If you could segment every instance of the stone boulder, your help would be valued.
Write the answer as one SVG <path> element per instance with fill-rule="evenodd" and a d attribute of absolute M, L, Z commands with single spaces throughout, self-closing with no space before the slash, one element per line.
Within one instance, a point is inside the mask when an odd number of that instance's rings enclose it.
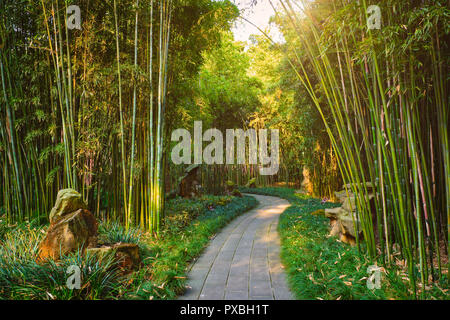
<path fill-rule="evenodd" d="M 186 168 L 184 176 L 179 179 L 179 182 L 177 187 L 176 194 L 182 197 L 187 198 L 192 198 L 196 197 L 200 195 L 199 191 L 201 186 L 200 181 L 199 174 L 200 164 L 193 164 Z"/>
<path fill-rule="evenodd" d="M 341 190 L 343 191 L 338 191 L 334 192 L 334 193 L 336 197 L 339 201 L 341 203 L 343 203 L 346 198 L 350 196 L 354 196 L 352 192 L 349 189 L 348 193 L 346 190 Z"/>
<path fill-rule="evenodd" d="M 355 195 L 351 191 L 351 187 L 355 187 L 355 184 L 347 184 L 342 187 L 346 189 L 334 193 L 335 195 L 343 205 L 341 207 L 329 209 L 325 209 L 325 216 L 330 219 L 330 223 L 331 227 L 330 236 L 340 236 L 341 241 L 354 245 L 358 237 L 359 240 L 362 236 L 362 233 L 355 230 L 361 230 L 361 222 L 357 219 L 356 214 L 357 208 Z M 364 198 L 372 213 L 373 216 L 374 207 L 374 186 L 368 181 L 365 186 L 369 194 Z"/>
<path fill-rule="evenodd" d="M 228 180 L 226 183 L 226 187 L 225 194 L 228 195 L 240 197 L 244 196 L 242 194 L 237 188 L 236 184 L 232 181 Z"/>
<path fill-rule="evenodd" d="M 342 206 L 343 209 L 347 211 L 352 211 L 352 212 L 356 210 L 356 197 L 352 196 L 344 199 Z"/>
<path fill-rule="evenodd" d="M 313 194 L 314 188 L 314 186 L 311 180 L 311 175 L 312 177 L 310 170 L 307 166 L 303 166 L 302 172 L 303 178 L 303 179 L 301 183 L 301 191 L 302 189 L 305 194 Z"/>
<path fill-rule="evenodd" d="M 355 213 L 350 211 L 342 210 L 338 218 L 338 222 L 340 226 L 342 235 L 349 235 L 355 238 L 357 237 L 355 229 L 357 230 L 361 230 L 361 224 L 359 220 L 357 218 Z"/>
<path fill-rule="evenodd" d="M 38 260 L 42 261 L 51 258 L 56 260 L 62 255 L 80 250 L 83 254 L 87 248 L 96 246 L 97 242 L 97 230 L 98 226 L 95 217 L 87 210 L 83 209 L 79 209 L 74 212 L 55 217 L 50 225 L 45 237 L 39 245 L 39 251 Z"/>
<path fill-rule="evenodd" d="M 256 188 L 256 177 L 250 179 L 249 180 L 245 186 L 245 187 L 250 188 Z"/>
<path fill-rule="evenodd" d="M 330 222 L 331 229 L 329 235 L 330 236 L 339 236 L 341 233 L 341 228 L 337 220 L 333 220 L 331 221 Z"/>
<path fill-rule="evenodd" d="M 108 256 L 114 256 L 114 259 L 118 260 L 120 268 L 124 271 L 130 271 L 140 266 L 141 260 L 139 252 L 139 248 L 136 244 L 126 243 L 119 243 L 112 245 L 108 246 L 104 246 L 97 248 L 91 248 L 87 249 L 88 253 L 96 256 L 100 261 Z"/>
<path fill-rule="evenodd" d="M 355 230 L 355 225 L 357 230 L 361 230 L 361 225 L 359 220 L 358 220 L 354 211 L 348 211 L 341 207 L 331 208 L 325 209 L 325 217 L 330 218 L 330 224 L 331 228 L 329 236 L 336 236 L 340 237 L 341 241 L 353 245 L 356 243 L 355 240 L 357 236 Z"/>
<path fill-rule="evenodd" d="M 329 208 L 325 209 L 325 217 L 329 218 L 331 220 L 337 220 L 338 218 L 338 216 L 342 210 L 342 208 L 341 207 L 338 207 L 334 208 Z"/>
<path fill-rule="evenodd" d="M 80 209 L 87 209 L 87 204 L 82 200 L 82 195 L 73 189 L 63 189 L 58 192 L 57 197 L 55 204 L 50 213 L 49 218 L 51 223 L 56 219 L 64 216 L 68 214 L 76 211 Z"/>
<path fill-rule="evenodd" d="M 64 189 L 59 192 L 57 198 L 56 203 L 50 214 L 50 225 L 44 238 L 39 245 L 37 261 L 42 263 L 48 259 L 58 260 L 63 255 L 79 251 L 82 255 L 89 251 L 92 254 L 96 255 L 100 261 L 107 255 L 113 255 L 114 259 L 119 260 L 119 267 L 124 271 L 130 271 L 139 266 L 141 262 L 139 253 L 139 249 L 136 244 L 124 243 L 119 243 L 97 247 L 98 237 L 98 225 L 96 220 L 92 213 L 87 210 L 87 205 L 83 202 L 80 194 L 72 189 Z"/>
<path fill-rule="evenodd" d="M 352 195 L 352 196 L 347 197 L 344 199 L 342 207 L 344 210 L 353 212 L 356 211 L 357 207 L 356 202 L 356 197 Z M 365 197 L 365 200 L 371 208 L 375 205 L 373 201 L 375 197 L 373 194 L 369 194 L 369 195 Z"/>

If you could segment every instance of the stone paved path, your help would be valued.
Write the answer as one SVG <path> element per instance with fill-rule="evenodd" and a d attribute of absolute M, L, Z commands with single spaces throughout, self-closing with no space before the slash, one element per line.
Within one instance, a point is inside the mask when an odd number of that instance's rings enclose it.
<path fill-rule="evenodd" d="M 288 201 L 279 198 L 251 194 L 260 202 L 257 207 L 238 217 L 217 234 L 205 251 L 194 264 L 188 275 L 188 288 L 185 294 L 179 299 L 191 300 L 202 299 L 209 300 L 291 300 L 293 297 L 287 286 L 285 275 L 280 260 L 280 241 L 277 230 L 279 216 L 289 205 Z"/>

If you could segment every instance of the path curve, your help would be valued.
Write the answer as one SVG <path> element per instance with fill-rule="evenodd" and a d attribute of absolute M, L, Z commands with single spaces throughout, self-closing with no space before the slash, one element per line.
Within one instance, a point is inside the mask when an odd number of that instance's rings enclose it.
<path fill-rule="evenodd" d="M 280 239 L 277 231 L 278 219 L 281 213 L 290 205 L 288 201 L 276 197 L 247 194 L 256 198 L 260 202 L 257 207 L 236 218 L 216 235 L 204 252 L 193 265 L 188 275 L 187 292 L 179 299 L 190 300 L 290 300 L 294 297 L 288 288 L 286 279 L 280 259 Z"/>

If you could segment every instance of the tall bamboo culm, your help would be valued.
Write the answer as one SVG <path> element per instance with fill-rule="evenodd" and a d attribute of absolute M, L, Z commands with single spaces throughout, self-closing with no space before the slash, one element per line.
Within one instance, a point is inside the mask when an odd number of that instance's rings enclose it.
<path fill-rule="evenodd" d="M 290 47 L 292 66 L 322 116 L 335 152 L 343 179 L 349 186 L 347 192 L 355 195 L 357 210 L 364 242 L 357 239 L 359 249 L 365 248 L 372 259 L 380 258 L 387 265 L 393 263 L 395 255 L 400 254 L 407 262 L 411 284 L 414 292 L 418 297 L 424 293 L 425 286 L 431 281 L 442 277 L 441 253 L 448 254 L 449 188 L 448 101 L 447 95 L 448 81 L 443 70 L 442 33 L 442 21 L 435 17 L 435 29 L 425 41 L 428 50 L 424 53 L 425 57 L 418 57 L 409 46 L 403 46 L 402 56 L 386 46 L 393 40 L 386 38 L 388 30 L 370 30 L 365 26 L 368 18 L 366 1 L 362 1 L 359 6 L 353 2 L 341 1 L 333 2 L 329 8 L 331 16 L 326 23 L 319 24 L 320 18 L 309 3 L 305 1 L 295 1 L 283 0 L 280 9 L 273 7 L 278 16 L 288 19 L 301 47 Z M 441 9 L 440 5 L 429 1 L 420 4 L 390 1 L 384 5 L 379 4 L 383 13 L 383 26 L 408 23 L 399 12 L 411 12 L 419 5 L 429 11 Z M 374 208 L 370 206 L 368 181 L 373 185 L 375 192 Z M 420 64 L 429 65 L 429 72 L 422 77 L 418 77 Z M 305 70 L 313 70 L 314 78 Z M 421 280 L 417 284 L 416 269 Z"/>
<path fill-rule="evenodd" d="M 126 226 L 139 225 L 154 234 L 158 234 L 163 216 L 164 202 L 163 173 L 164 169 L 163 157 L 164 143 L 164 125 L 167 89 L 167 82 L 170 35 L 170 22 L 173 3 L 169 0 L 156 3 L 159 8 L 158 41 L 154 41 L 155 35 L 155 2 L 150 0 L 149 7 L 144 8 L 139 5 L 139 0 L 135 4 L 134 49 L 134 75 L 131 126 L 131 147 L 129 156 L 125 155 L 125 139 L 127 135 L 125 127 L 125 109 L 119 101 L 121 120 L 121 139 L 123 178 L 129 185 L 128 191 L 124 188 L 123 197 L 125 221 Z M 138 49 L 139 45 L 139 29 L 144 27 L 142 25 L 148 26 L 148 42 L 145 59 L 139 59 Z M 115 13 L 116 35 L 117 65 L 119 84 L 119 100 L 121 93 L 119 30 L 117 23 L 117 13 Z M 146 109 L 138 105 L 144 103 L 140 96 L 148 96 L 146 118 L 137 117 L 137 113 Z M 149 10 L 149 24 L 139 23 L 139 11 Z M 140 74 L 147 74 L 148 87 L 143 88 L 139 85 L 146 82 L 140 79 Z M 134 173 L 137 163 L 145 165 L 138 175 Z M 139 65 L 141 60 L 146 61 L 148 72 L 143 71 Z M 157 53 L 157 59 L 154 59 L 154 44 L 158 42 Z M 158 65 L 158 74 L 154 75 L 154 64 Z M 129 176 L 125 177 L 128 168 Z M 153 85 L 157 79 L 157 86 Z M 155 87 L 158 92 L 155 96 Z M 148 95 L 142 93 L 148 91 Z"/>
<path fill-rule="evenodd" d="M 23 33 L 9 17 L 14 15 L 9 11 L 27 7 L 25 3 L 16 4 L 13 0 L 0 1 L 0 167 L 3 177 L 0 187 L 0 216 L 6 214 L 9 223 L 35 219 L 45 222 L 59 190 L 63 188 L 75 188 L 81 193 L 92 211 L 100 217 L 117 220 L 128 226 L 139 226 L 155 234 L 159 232 L 163 217 L 164 203 L 163 175 L 164 169 L 165 114 L 168 107 L 166 98 L 168 89 L 170 28 L 173 5 L 171 0 L 135 0 L 131 10 L 127 1 L 114 0 L 102 23 L 112 26 L 112 41 L 109 45 L 113 48 L 114 78 L 103 77 L 116 92 L 107 98 L 110 104 L 105 112 L 111 124 L 111 130 L 100 135 L 101 143 L 112 147 L 90 153 L 83 149 L 90 146 L 84 135 L 95 125 L 95 110 L 88 99 L 95 99 L 95 71 L 96 65 L 90 66 L 89 62 L 98 58 L 90 56 L 89 41 L 92 41 L 92 30 L 98 22 L 88 14 L 90 4 L 82 3 L 82 30 L 70 30 L 67 25 L 67 3 L 61 0 L 40 0 L 40 9 L 33 8 L 33 22 Z M 20 65 L 27 57 L 27 50 L 31 51 L 40 63 L 26 63 L 37 70 L 23 70 Z M 125 28 L 126 17 L 134 16 L 133 32 Z M 22 121 L 26 116 L 31 128 L 16 125 L 17 113 Z M 35 33 L 40 36 L 38 46 L 29 40 L 27 32 Z M 100 30 L 110 37 L 109 30 Z M 133 33 L 133 44 L 128 41 Z"/>

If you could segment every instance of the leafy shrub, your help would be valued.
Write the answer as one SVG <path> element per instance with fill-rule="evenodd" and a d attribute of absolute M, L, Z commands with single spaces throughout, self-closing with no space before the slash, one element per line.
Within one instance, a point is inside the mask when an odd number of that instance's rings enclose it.
<path fill-rule="evenodd" d="M 98 232 L 99 234 L 99 242 L 106 244 L 112 244 L 120 242 L 124 243 L 128 243 L 139 244 L 142 234 L 142 232 L 137 228 L 130 227 L 128 231 L 127 229 L 118 222 L 103 222 L 99 224 Z"/>
<path fill-rule="evenodd" d="M 45 233 L 44 228 L 36 228 L 27 222 L 9 230 L 5 235 L 0 248 L 0 299 L 110 299 L 118 296 L 121 279 L 117 262 L 106 258 L 99 262 L 96 257 L 89 254 L 82 255 L 78 252 L 63 257 L 57 262 L 49 260 L 44 263 L 37 263 L 36 259 L 38 251 L 38 246 Z M 66 284 L 68 276 L 67 268 L 72 265 L 79 266 L 81 273 L 81 290 L 69 289 Z"/>
<path fill-rule="evenodd" d="M 0 218 L 0 241 L 2 241 L 6 235 L 9 229 L 6 222 L 4 218 Z"/>
<path fill-rule="evenodd" d="M 9 299 L 36 299 L 45 300 L 64 299 L 68 300 L 73 299 L 108 299 L 113 298 L 119 293 L 120 279 L 120 275 L 117 263 L 112 257 L 103 259 L 100 263 L 96 257 L 89 254 L 83 255 L 75 253 L 62 258 L 59 262 L 51 260 L 43 264 L 39 264 L 34 260 L 15 260 L 3 255 L 0 256 L 0 298 Z M 67 272 L 68 268 L 73 265 L 79 266 L 81 273 L 81 289 L 69 289 L 66 284 L 68 276 Z"/>
<path fill-rule="evenodd" d="M 209 196 L 203 199 L 202 207 L 216 205 L 212 210 L 204 208 L 202 214 L 185 226 L 171 227 L 166 229 L 159 240 L 148 243 L 147 249 L 148 253 L 143 262 L 148 266 L 136 274 L 135 289 L 130 291 L 129 298 L 138 299 L 173 299 L 185 291 L 186 274 L 189 262 L 199 255 L 208 244 L 211 237 L 235 217 L 256 206 L 258 202 L 254 197 L 245 197 L 241 198 Z M 220 203 L 227 203 L 226 205 L 217 205 Z"/>
<path fill-rule="evenodd" d="M 34 222 L 24 223 L 15 227 L 6 227 L 3 240 L 0 247 L 0 299 L 118 299 L 122 298 L 139 299 L 173 299 L 184 291 L 188 264 L 194 257 L 198 256 L 214 234 L 236 216 L 255 206 L 258 202 L 252 197 L 235 198 L 230 197 L 205 196 L 195 200 L 175 199 L 167 203 L 167 217 L 160 238 L 147 237 L 137 228 L 126 229 L 118 223 L 99 223 L 99 241 L 106 243 L 126 242 L 139 244 L 144 267 L 127 277 L 121 275 L 119 266 L 112 256 L 107 256 L 99 262 L 96 256 L 89 254 L 82 255 L 78 252 L 64 256 L 58 261 L 49 260 L 45 263 L 37 263 L 38 245 L 45 234 L 45 228 L 37 226 Z M 68 289 L 66 282 L 70 274 L 65 273 L 70 265 L 79 266 L 81 273 L 81 289 Z"/>
<path fill-rule="evenodd" d="M 228 196 L 219 196 L 205 195 L 196 199 L 184 199 L 180 197 L 168 201 L 166 205 L 166 219 L 165 224 L 166 228 L 173 229 L 183 228 L 190 224 L 190 222 L 206 211 L 211 210 L 218 206 L 223 206 L 231 202 L 234 197 Z"/>

